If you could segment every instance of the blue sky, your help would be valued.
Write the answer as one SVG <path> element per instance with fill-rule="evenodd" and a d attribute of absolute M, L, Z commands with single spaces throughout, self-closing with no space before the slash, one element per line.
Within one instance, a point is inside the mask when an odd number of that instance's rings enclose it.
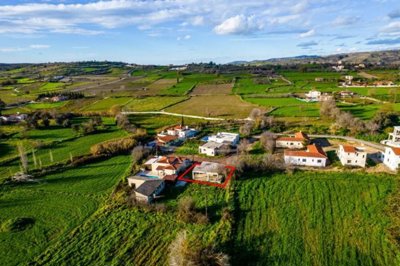
<path fill-rule="evenodd" d="M 112 60 L 144 64 L 177 64 L 214 61 L 220 63 L 224 63 L 237 60 L 250 60 L 311 54 L 323 55 L 347 52 L 393 49 L 400 48 L 400 2 L 396 0 L 267 0 L 248 0 L 244 1 L 232 0 L 155 0 L 151 1 L 127 0 L 94 1 L 86 0 L 44 0 L 40 1 L 24 0 L 2 0 L 0 4 L 0 62 L 40 62 L 98 60 Z"/>

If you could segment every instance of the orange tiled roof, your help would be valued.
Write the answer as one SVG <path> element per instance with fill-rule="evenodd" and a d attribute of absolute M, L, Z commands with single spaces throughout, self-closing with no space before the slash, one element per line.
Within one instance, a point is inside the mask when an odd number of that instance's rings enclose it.
<path fill-rule="evenodd" d="M 315 145 L 308 145 L 306 151 L 301 151 L 285 150 L 284 153 L 285 156 L 308 157 L 317 158 L 327 158 L 327 156 L 325 152 L 319 146 Z"/>
<path fill-rule="evenodd" d="M 343 150 L 348 153 L 355 153 L 356 151 L 355 147 L 348 145 L 343 145 Z"/>
<path fill-rule="evenodd" d="M 295 133 L 295 136 L 293 137 L 281 137 L 276 140 L 278 141 L 289 141 L 298 142 L 302 142 L 309 139 L 308 135 L 300 131 L 300 132 Z"/>

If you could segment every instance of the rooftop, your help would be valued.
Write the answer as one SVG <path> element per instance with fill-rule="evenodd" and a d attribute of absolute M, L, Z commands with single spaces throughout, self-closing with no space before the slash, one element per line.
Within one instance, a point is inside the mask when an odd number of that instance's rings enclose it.
<path fill-rule="evenodd" d="M 136 189 L 135 191 L 143 195 L 147 196 L 151 196 L 164 181 L 165 180 L 157 179 L 148 179 L 141 185 L 137 188 Z"/>
<path fill-rule="evenodd" d="M 201 147 L 207 148 L 210 149 L 217 149 L 225 145 L 223 143 L 213 142 L 215 141 L 211 141 L 209 142 L 208 142 L 202 145 Z"/>
<path fill-rule="evenodd" d="M 327 158 L 327 157 L 326 153 L 322 150 L 322 148 L 314 144 L 312 145 L 308 145 L 306 151 L 302 151 L 286 150 L 284 151 L 284 155 L 287 156 L 305 157 L 318 158 Z"/>
<path fill-rule="evenodd" d="M 226 167 L 223 165 L 218 163 L 203 161 L 201 164 L 194 167 L 193 172 L 221 172 L 221 169 L 223 169 Z"/>

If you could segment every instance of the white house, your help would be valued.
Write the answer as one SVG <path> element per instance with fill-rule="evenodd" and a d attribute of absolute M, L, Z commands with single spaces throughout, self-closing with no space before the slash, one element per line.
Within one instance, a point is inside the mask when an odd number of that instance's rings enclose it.
<path fill-rule="evenodd" d="M 367 152 L 364 149 L 348 145 L 340 145 L 337 154 L 343 166 L 354 166 L 365 167 L 366 163 L 367 156 Z"/>
<path fill-rule="evenodd" d="M 198 132 L 194 129 L 187 126 L 182 125 L 178 125 L 166 129 L 166 131 L 161 134 L 172 136 L 176 136 L 184 139 L 194 137 L 197 133 Z"/>
<path fill-rule="evenodd" d="M 395 126 L 393 132 L 391 133 L 389 133 L 389 137 L 387 140 L 383 140 L 381 143 L 388 146 L 393 147 L 395 147 L 400 148 L 400 126 Z"/>
<path fill-rule="evenodd" d="M 383 161 L 386 166 L 390 169 L 394 171 L 395 171 L 399 168 L 400 160 L 400 148 L 392 147 L 386 147 Z"/>
<path fill-rule="evenodd" d="M 227 144 L 234 146 L 236 146 L 239 142 L 239 134 L 233 133 L 224 132 L 220 132 L 215 135 L 213 135 L 209 136 L 207 141 L 209 142 L 213 142 Z"/>
<path fill-rule="evenodd" d="M 149 171 L 147 172 L 143 172 L 143 175 L 161 178 L 168 181 L 174 181 L 179 173 L 183 171 L 188 168 L 191 164 L 190 160 L 175 156 L 157 156 L 159 157 L 154 157 L 148 160 L 144 165 Z"/>
<path fill-rule="evenodd" d="M 277 139 L 276 140 L 276 147 L 279 148 L 299 149 L 300 149 L 304 148 L 307 143 L 309 143 L 310 139 L 309 139 L 308 135 L 300 131 L 300 132 L 295 133 L 294 137 L 281 137 Z"/>
<path fill-rule="evenodd" d="M 327 164 L 328 158 L 326 154 L 322 149 L 322 148 L 316 145 L 308 145 L 306 150 L 299 151 L 291 150 L 285 150 L 284 153 L 284 159 L 286 164 L 289 165 L 306 166 L 321 167 L 325 167 Z"/>
<path fill-rule="evenodd" d="M 208 156 L 215 156 L 219 154 L 221 149 L 226 146 L 224 143 L 220 143 L 212 141 L 206 143 L 201 146 L 199 146 L 199 153 L 201 154 L 205 154 Z"/>
<path fill-rule="evenodd" d="M 225 166 L 219 163 L 207 162 L 204 161 L 199 165 L 193 168 L 192 175 L 193 180 L 212 182 L 217 183 L 221 183 L 224 181 L 225 177 L 224 170 L 225 172 Z"/>
<path fill-rule="evenodd" d="M 309 92 L 305 94 L 307 101 L 319 101 L 320 97 L 321 97 L 321 93 L 320 91 L 312 90 L 310 91 Z"/>
<path fill-rule="evenodd" d="M 163 179 L 152 178 L 140 176 L 130 176 L 132 177 L 128 177 L 128 183 L 130 187 L 133 187 L 136 199 L 137 200 L 143 202 L 149 203 L 151 202 L 161 194 L 165 187 L 165 183 Z"/>

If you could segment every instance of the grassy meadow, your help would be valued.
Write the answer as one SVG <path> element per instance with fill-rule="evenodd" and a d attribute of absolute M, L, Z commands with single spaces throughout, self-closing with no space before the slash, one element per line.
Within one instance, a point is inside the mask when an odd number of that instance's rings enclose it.
<path fill-rule="evenodd" d="M 124 176 L 130 165 L 130 157 L 122 156 L 97 163 L 87 165 L 77 168 L 64 171 L 60 173 L 46 175 L 37 182 L 21 185 L 3 184 L 0 189 L 0 223 L 3 227 L 0 233 L 0 265 L 25 265 L 32 261 L 47 248 L 62 240 L 99 209 L 114 187 Z M 24 218 L 30 221 L 22 230 L 8 230 L 4 226 L 8 221 L 19 218 Z"/>

